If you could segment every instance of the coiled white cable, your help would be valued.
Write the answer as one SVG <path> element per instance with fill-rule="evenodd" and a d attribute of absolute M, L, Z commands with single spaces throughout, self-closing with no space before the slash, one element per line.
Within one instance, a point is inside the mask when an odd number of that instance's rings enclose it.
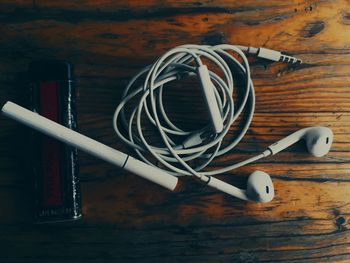
<path fill-rule="evenodd" d="M 176 176 L 193 175 L 204 181 L 209 181 L 211 175 L 220 174 L 258 160 L 271 154 L 268 149 L 258 155 L 238 163 L 219 169 L 207 171 L 203 171 L 211 162 L 214 158 L 224 154 L 231 150 L 239 143 L 246 133 L 252 120 L 255 106 L 255 95 L 253 83 L 251 78 L 248 60 L 243 52 L 256 55 L 259 57 L 275 61 L 283 60 L 292 63 L 302 62 L 296 58 L 284 55 L 277 51 L 263 48 L 256 48 L 233 45 L 224 44 L 215 46 L 195 45 L 184 45 L 171 49 L 158 59 L 155 63 L 144 68 L 131 80 L 125 89 L 120 103 L 114 112 L 113 125 L 116 133 L 121 140 L 134 149 L 138 156 L 146 163 L 155 166 L 146 156 L 150 154 L 161 163 L 165 170 Z M 189 131 L 181 129 L 170 120 L 163 106 L 163 90 L 168 83 L 184 78 L 197 75 L 197 68 L 203 66 L 202 58 L 209 60 L 221 70 L 223 77 L 209 70 L 209 75 L 214 88 L 214 93 L 223 123 L 223 130 L 217 134 L 210 124 L 201 129 Z M 230 63 L 239 68 L 244 77 L 243 95 L 240 105 L 236 107 L 232 96 L 234 89 L 234 76 L 236 72 L 232 72 L 229 66 Z M 159 133 L 163 147 L 152 145 L 146 139 L 143 133 L 143 121 L 142 116 L 147 116 L 150 123 L 155 126 Z M 223 140 L 232 125 L 242 113 L 245 108 L 248 114 L 242 128 L 235 139 L 227 145 L 223 145 Z M 124 106 L 138 98 L 138 102 L 133 108 L 127 119 Z M 202 159 L 202 164 L 192 168 L 187 162 L 195 159 Z M 233 52 L 241 58 L 241 62 L 229 53 Z M 141 80 L 143 84 L 139 86 L 135 85 Z M 152 105 L 150 109 L 147 105 Z"/>

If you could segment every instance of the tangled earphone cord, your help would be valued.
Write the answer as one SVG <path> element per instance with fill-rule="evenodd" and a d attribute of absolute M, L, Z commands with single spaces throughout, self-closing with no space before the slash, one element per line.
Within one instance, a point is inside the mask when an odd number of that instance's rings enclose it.
<path fill-rule="evenodd" d="M 145 155 L 149 153 L 163 165 L 169 173 L 177 176 L 192 175 L 209 181 L 211 176 L 229 171 L 258 160 L 271 154 L 268 149 L 258 155 L 238 163 L 233 164 L 223 168 L 207 171 L 201 171 L 210 164 L 214 158 L 222 155 L 233 149 L 242 139 L 248 130 L 253 117 L 255 106 L 255 93 L 253 83 L 250 74 L 250 69 L 247 57 L 243 52 L 274 61 L 285 61 L 289 63 L 301 63 L 301 61 L 293 57 L 285 55 L 280 52 L 264 48 L 257 48 L 223 44 L 214 46 L 198 45 L 184 45 L 171 49 L 158 59 L 155 63 L 144 68 L 130 80 L 123 93 L 122 100 L 115 110 L 113 124 L 117 136 L 128 145 L 133 148 L 139 157 L 148 164 L 155 166 Z M 217 134 L 210 124 L 198 130 L 187 131 L 180 128 L 171 121 L 165 111 L 163 103 L 163 89 L 167 83 L 192 76 L 198 76 L 197 68 L 204 66 L 201 58 L 205 58 L 219 68 L 223 72 L 223 77 L 208 69 L 210 79 L 212 83 L 216 101 L 220 112 L 223 129 Z M 141 116 L 145 114 L 150 122 L 158 131 L 165 147 L 158 147 L 150 144 L 146 139 L 143 133 Z M 240 70 L 244 77 L 243 96 L 241 103 L 236 110 L 232 94 L 234 90 L 234 72 L 229 68 L 229 63 L 233 63 Z M 223 140 L 232 125 L 242 113 L 245 108 L 249 112 L 237 137 L 227 145 L 223 146 Z M 125 109 L 126 104 L 138 97 L 138 102 L 133 108 L 127 119 Z M 193 168 L 186 162 L 197 159 L 205 160 L 199 165 Z M 183 137 L 182 143 L 176 143 L 174 137 Z M 241 58 L 241 62 L 228 52 L 233 52 Z M 140 86 L 136 85 L 139 80 L 144 83 Z M 121 124 L 126 132 L 122 133 Z"/>

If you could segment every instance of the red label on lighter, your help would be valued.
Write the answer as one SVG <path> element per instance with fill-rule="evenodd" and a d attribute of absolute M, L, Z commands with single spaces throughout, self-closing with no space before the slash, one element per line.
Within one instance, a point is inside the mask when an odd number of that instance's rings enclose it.
<path fill-rule="evenodd" d="M 59 142 L 51 138 L 44 136 L 42 139 L 42 155 L 41 159 L 42 163 L 43 183 L 43 206 L 48 207 L 54 206 L 62 204 L 62 187 L 60 162 L 61 154 L 61 148 Z M 40 111 L 42 115 L 56 122 L 59 122 L 59 112 L 57 83 L 52 81 L 50 82 L 41 82 L 39 91 L 40 93 Z"/>

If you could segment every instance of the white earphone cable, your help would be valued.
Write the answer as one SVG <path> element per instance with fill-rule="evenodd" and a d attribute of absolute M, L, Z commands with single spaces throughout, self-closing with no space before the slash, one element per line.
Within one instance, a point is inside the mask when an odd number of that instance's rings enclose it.
<path fill-rule="evenodd" d="M 153 64 L 142 69 L 135 77 L 131 79 L 124 92 L 120 103 L 114 112 L 113 124 L 116 134 L 121 140 L 134 149 L 138 156 L 146 163 L 155 166 L 145 155 L 150 154 L 164 166 L 167 171 L 175 176 L 193 175 L 205 181 L 209 181 L 211 176 L 229 171 L 258 160 L 271 154 L 269 150 L 241 162 L 219 169 L 207 171 L 201 171 L 210 164 L 214 158 L 222 155 L 233 149 L 242 139 L 248 130 L 253 117 L 255 105 L 255 95 L 253 83 L 251 78 L 248 60 L 244 52 L 263 58 L 275 61 L 283 60 L 292 63 L 302 62 L 295 58 L 281 54 L 280 52 L 268 49 L 223 44 L 215 46 L 195 45 L 184 45 L 171 49 L 162 56 Z M 221 70 L 223 77 L 209 70 L 209 74 L 212 84 L 217 104 L 219 108 L 223 124 L 222 132 L 216 133 L 210 125 L 198 130 L 186 131 L 176 126 L 169 118 L 164 108 L 163 99 L 163 90 L 167 83 L 191 76 L 197 76 L 197 68 L 203 66 L 202 58 L 208 60 Z M 143 133 L 143 120 L 141 116 L 146 116 L 158 131 L 164 146 L 159 148 L 147 141 Z M 243 126 L 234 140 L 227 145 L 223 146 L 223 140 L 232 125 L 242 113 L 245 109 L 247 113 Z M 235 73 L 242 73 L 244 78 L 243 94 L 241 104 L 236 106 L 232 95 L 234 91 L 234 77 Z M 131 101 L 138 99 L 127 119 L 124 107 Z M 186 162 L 200 158 L 203 163 L 193 168 Z M 234 72 L 230 69 L 229 64 L 239 68 L 240 72 Z M 233 52 L 241 58 L 242 63 L 229 53 Z M 141 86 L 135 85 L 141 81 Z"/>

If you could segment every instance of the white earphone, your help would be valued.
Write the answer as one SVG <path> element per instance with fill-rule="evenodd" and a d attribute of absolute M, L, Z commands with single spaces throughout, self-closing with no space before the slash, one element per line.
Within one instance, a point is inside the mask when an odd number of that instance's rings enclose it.
<path fill-rule="evenodd" d="M 215 46 L 193 45 L 185 45 L 173 48 L 164 54 L 153 64 L 144 68 L 131 79 L 125 90 L 121 101 L 114 113 L 113 123 L 116 134 L 125 143 L 135 150 L 140 159 L 149 164 L 153 165 L 148 156 L 150 154 L 170 173 L 176 176 L 195 176 L 212 187 L 244 200 L 264 202 L 270 201 L 274 195 L 273 186 L 270 178 L 266 173 L 259 171 L 254 172 L 248 180 L 246 191 L 231 185 L 212 176 L 224 173 L 276 153 L 286 148 L 301 139 L 306 139 L 309 151 L 316 156 L 321 156 L 329 151 L 333 137 L 330 129 L 319 127 L 307 128 L 295 133 L 272 145 L 262 153 L 246 160 L 221 168 L 208 171 L 202 171 L 213 159 L 230 151 L 238 144 L 245 134 L 252 120 L 255 104 L 255 95 L 253 82 L 250 76 L 250 70 L 248 60 L 243 52 L 274 61 L 283 61 L 289 63 L 301 63 L 301 61 L 293 57 L 284 55 L 280 52 L 264 48 L 258 48 L 224 44 Z M 163 98 L 163 90 L 167 88 L 166 84 L 189 76 L 194 76 L 199 78 L 209 115 L 210 124 L 200 130 L 187 131 L 180 128 L 171 121 L 166 113 Z M 223 139 L 246 106 L 248 115 L 238 136 L 227 144 Z M 148 141 L 143 133 L 145 129 L 142 125 L 146 117 L 159 133 L 163 146 L 153 145 Z M 240 106 L 235 105 L 233 100 L 234 84 L 234 75 L 242 74 L 244 81 Z M 186 162 L 199 159 L 202 163 L 196 167 L 192 167 Z M 211 62 L 210 67 L 215 64 L 216 70 L 212 70 L 202 63 L 202 58 Z M 127 115 L 124 109 L 128 103 L 132 109 L 132 114 Z M 233 52 L 242 59 L 240 61 L 229 53 Z M 230 65 L 234 65 L 240 72 L 234 72 Z M 177 143 L 179 137 L 183 138 L 182 143 Z M 221 71 L 219 75 L 217 69 Z"/>
<path fill-rule="evenodd" d="M 306 140 L 307 149 L 313 156 L 317 157 L 321 157 L 327 154 L 331 147 L 333 140 L 333 134 L 332 130 L 326 127 L 308 127 L 310 128 L 305 128 L 297 131 L 292 134 L 273 144 L 268 147 L 272 155 L 273 155 L 288 147 L 302 139 Z"/>
<path fill-rule="evenodd" d="M 216 189 L 243 200 L 249 201 L 262 202 L 267 202 L 271 201 L 274 197 L 274 187 L 272 181 L 270 177 L 267 173 L 260 171 L 255 171 L 248 177 L 247 186 L 246 190 L 240 189 L 234 186 L 213 177 L 208 177 L 211 179 L 206 183 L 210 186 Z"/>
<path fill-rule="evenodd" d="M 296 58 L 284 55 L 277 51 L 267 49 L 228 45 L 219 45 L 214 47 L 194 45 L 185 45 L 170 50 L 152 65 L 145 68 L 131 80 L 125 91 L 121 102 L 116 109 L 113 120 L 114 128 L 119 138 L 134 149 L 142 161 L 137 160 L 132 157 L 67 128 L 11 102 L 7 102 L 2 108 L 3 114 L 39 131 L 149 180 L 170 190 L 174 190 L 179 179 L 175 176 L 188 175 L 195 176 L 212 187 L 243 200 L 261 202 L 270 202 L 274 196 L 274 186 L 269 175 L 261 171 L 255 171 L 248 178 L 246 190 L 240 189 L 216 178 L 212 175 L 220 174 L 277 153 L 302 139 L 306 141 L 308 151 L 313 155 L 320 158 L 329 152 L 333 139 L 332 130 L 326 127 L 312 127 L 299 130 L 271 145 L 259 155 L 226 167 L 209 171 L 201 171 L 216 157 L 224 154 L 233 149 L 243 137 L 249 126 L 253 116 L 255 101 L 254 89 L 250 74 L 248 61 L 242 51 L 275 61 L 281 60 L 293 63 L 300 62 Z M 163 107 L 162 91 L 165 84 L 178 79 L 185 75 L 189 76 L 193 74 L 199 76 L 209 113 L 211 124 L 199 130 L 193 131 L 184 131 L 173 124 L 167 116 Z M 233 89 L 233 77 L 229 66 L 222 58 L 223 56 L 239 67 L 245 75 L 246 83 L 242 104 L 234 111 L 232 95 Z M 239 135 L 228 145 L 222 147 L 222 140 L 229 130 L 231 126 L 241 113 L 248 100 L 250 101 L 249 115 L 245 124 Z M 156 127 L 165 146 L 161 147 L 150 145 L 142 134 L 141 116 L 143 110 L 152 124 Z M 224 73 L 226 79 L 223 79 L 203 65 L 200 56 L 212 60 Z M 124 106 L 137 95 L 141 95 L 141 99 L 132 112 L 128 120 L 124 111 Z M 143 155 L 148 152 L 165 166 L 164 170 L 155 166 Z M 193 160 L 198 157 L 205 159 L 204 163 L 194 168 L 188 165 L 187 161 Z M 133 90 L 131 88 L 139 77 L 144 77 L 144 85 Z M 174 136 L 184 136 L 183 142 L 178 145 L 170 138 Z M 235 51 L 243 60 L 242 64 L 226 51 Z M 123 134 L 119 128 L 119 122 L 126 128 L 127 135 Z M 146 98 L 150 99 L 151 111 L 147 105 Z M 158 117 L 157 109 L 159 109 L 162 118 Z M 193 66 L 193 61 L 197 63 L 198 68 Z M 138 133 L 133 135 L 135 128 Z M 135 122 L 136 128 L 131 127 Z M 164 125 L 160 120 L 165 120 Z"/>

